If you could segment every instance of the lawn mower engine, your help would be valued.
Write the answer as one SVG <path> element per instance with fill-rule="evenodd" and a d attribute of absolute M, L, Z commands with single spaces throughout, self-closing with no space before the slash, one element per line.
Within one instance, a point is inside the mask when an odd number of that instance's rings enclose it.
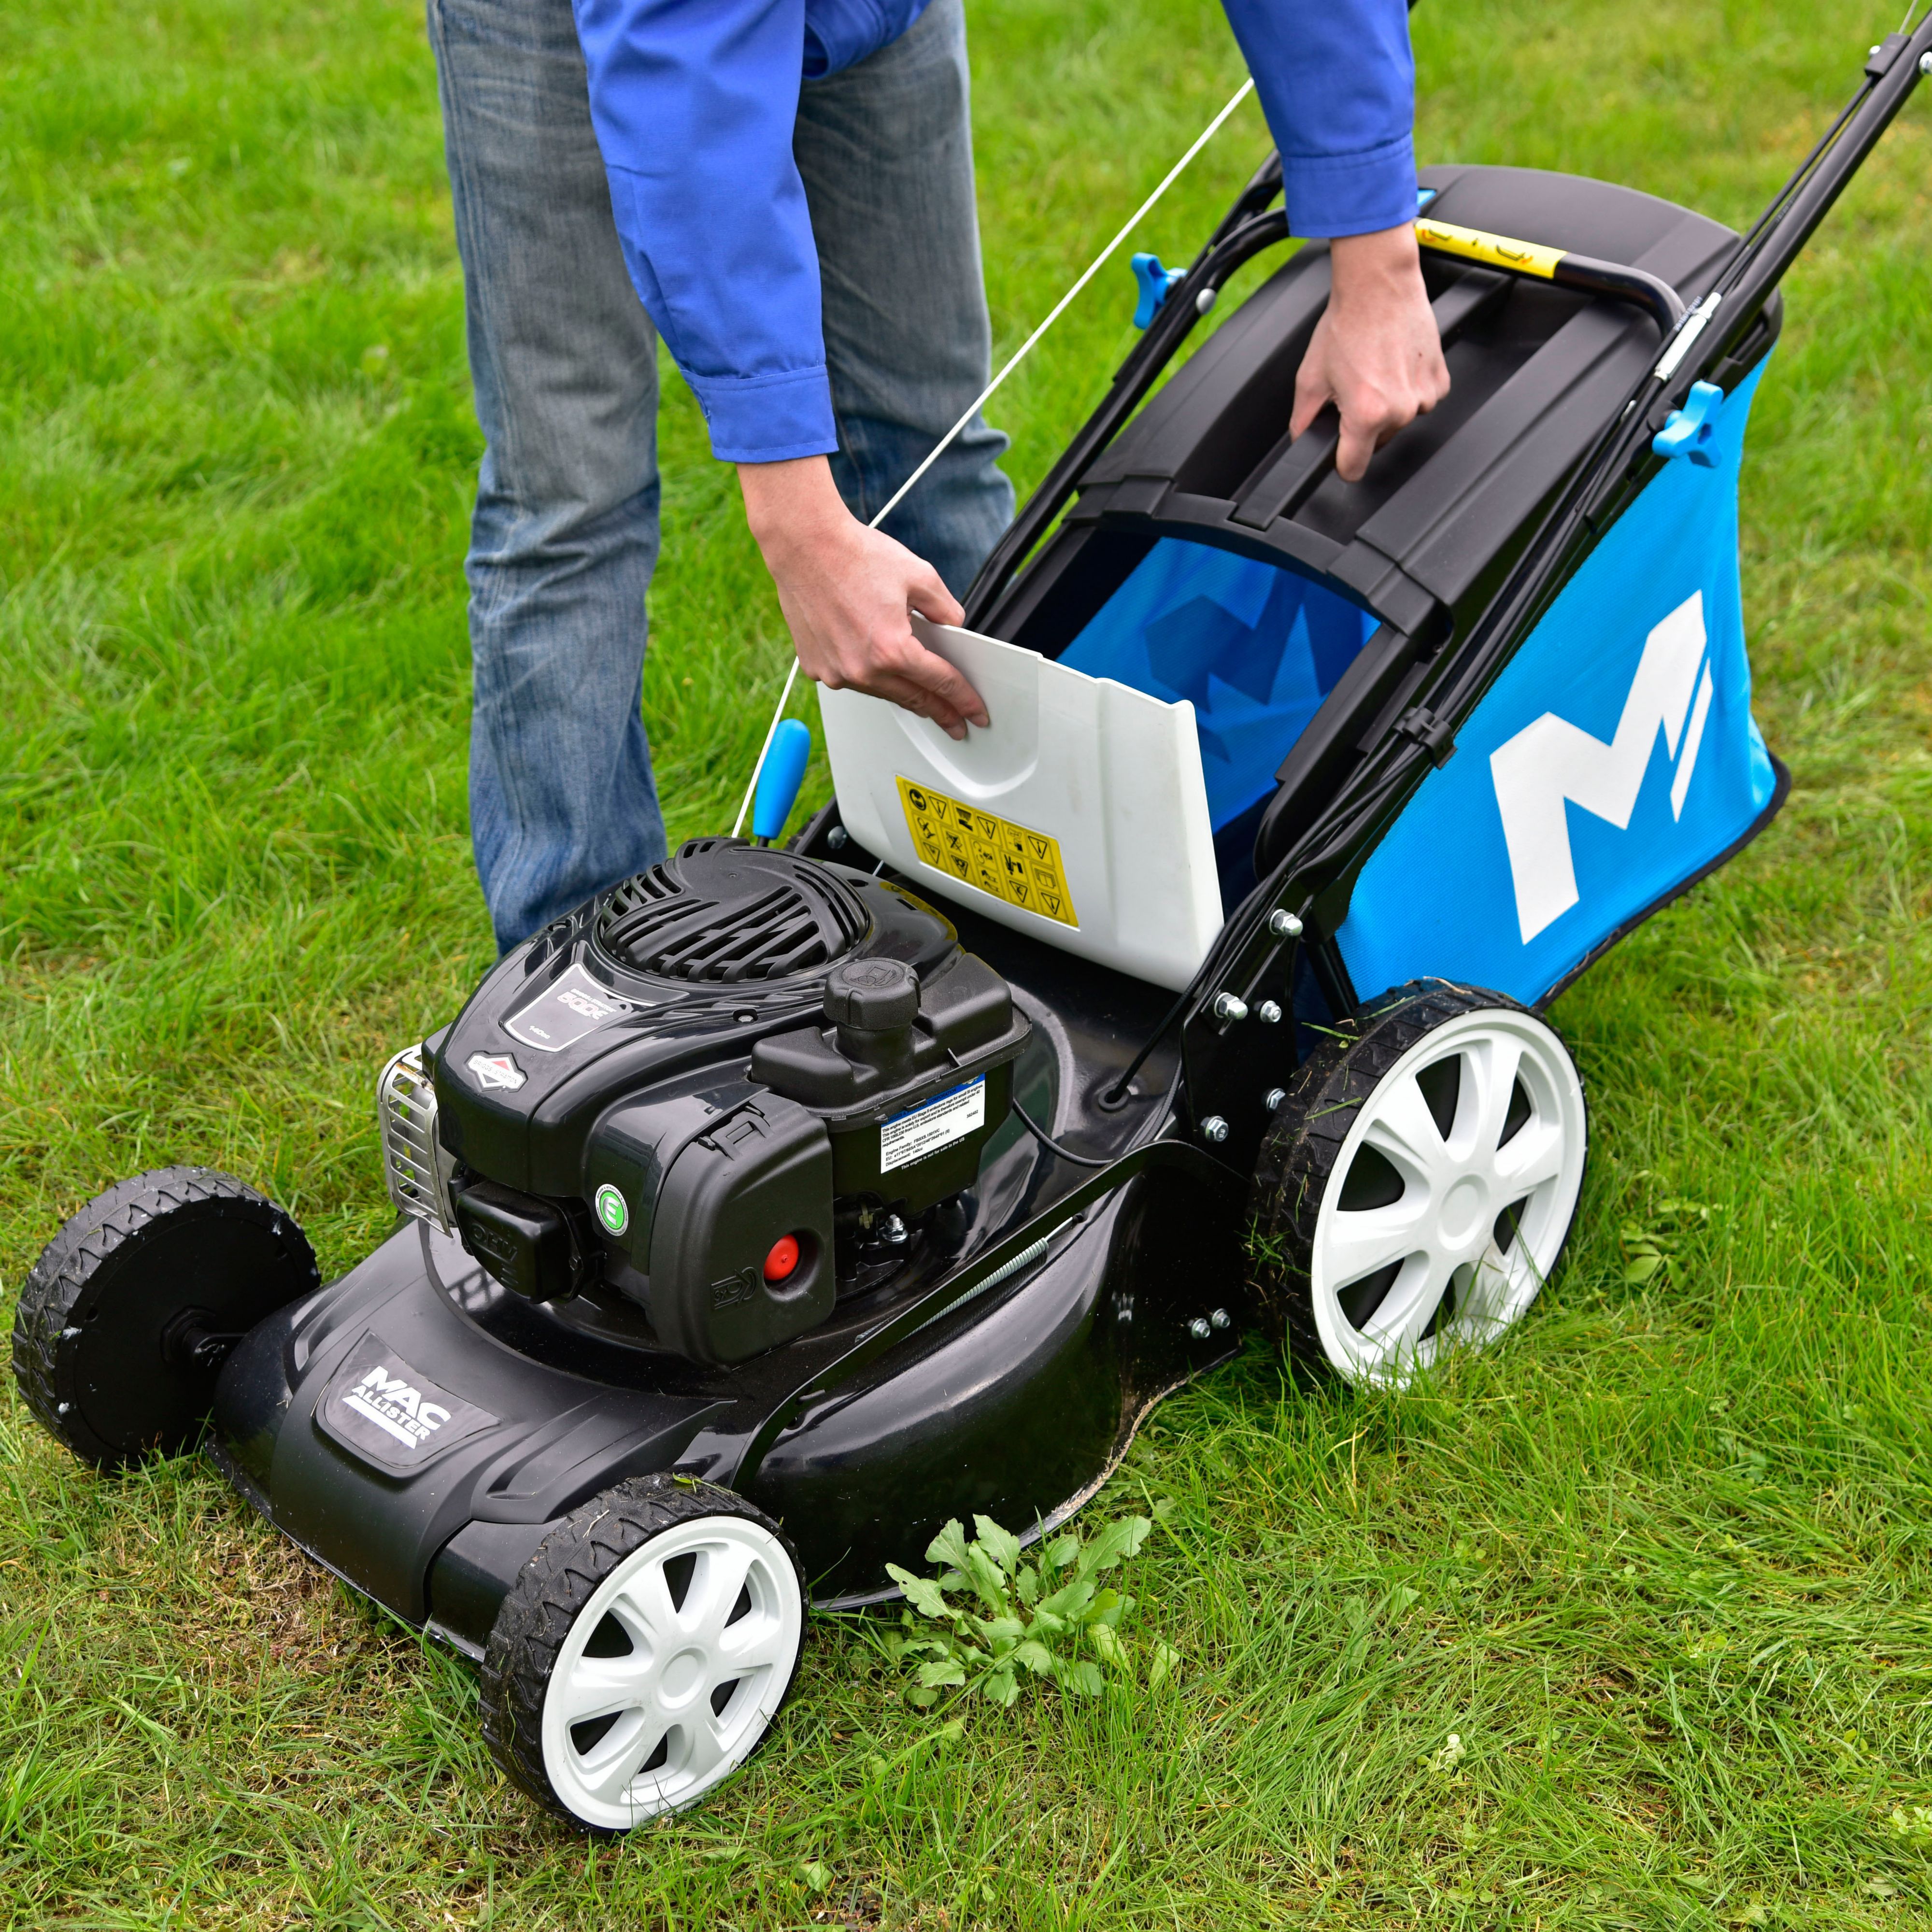
<path fill-rule="evenodd" d="M 984 1145 L 1010 1112 L 1012 1069 L 1030 1030 L 1001 976 L 962 946 L 952 923 L 905 890 L 856 871 L 726 838 L 700 838 L 548 928 L 499 964 L 449 1028 L 390 1064 L 380 1087 L 388 1177 L 399 1207 L 454 1230 L 470 1254 L 503 1287 L 538 1302 L 586 1295 L 641 1310 L 648 1342 L 700 1364 L 737 1363 L 810 1330 L 830 1317 L 841 1291 L 871 1285 L 909 1252 L 922 1222 L 974 1183 Z"/>

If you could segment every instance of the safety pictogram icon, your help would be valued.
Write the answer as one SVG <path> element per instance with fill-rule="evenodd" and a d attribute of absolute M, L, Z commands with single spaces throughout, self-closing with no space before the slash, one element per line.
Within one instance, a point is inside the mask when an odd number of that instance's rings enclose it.
<path fill-rule="evenodd" d="M 1053 837 L 953 800 L 901 776 L 897 778 L 908 830 L 921 861 L 1019 909 L 1076 928 L 1078 922 L 1067 884 L 1059 844 Z"/>

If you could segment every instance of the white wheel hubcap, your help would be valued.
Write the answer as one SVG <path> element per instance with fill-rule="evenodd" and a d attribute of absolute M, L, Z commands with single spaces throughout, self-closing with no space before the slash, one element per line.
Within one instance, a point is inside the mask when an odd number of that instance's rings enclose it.
<path fill-rule="evenodd" d="M 789 1682 L 802 1641 L 804 1604 L 798 1576 L 781 1542 L 751 1520 L 719 1514 L 684 1524 L 656 1537 L 617 1566 L 573 1623 L 551 1672 L 542 1713 L 544 1765 L 558 1798 L 584 1822 L 616 1830 L 691 1803 L 737 1767 L 763 1737 Z"/>
<path fill-rule="evenodd" d="M 1586 1154 L 1586 1124 L 1582 1085 L 1565 1048 L 1551 1028 L 1529 1014 L 1494 1008 L 1458 1016 L 1432 1030 L 1392 1066 L 1358 1111 L 1318 1208 L 1311 1264 L 1313 1312 L 1327 1358 L 1349 1380 L 1402 1384 L 1448 1346 L 1481 1346 L 1516 1321 L 1534 1299 L 1558 1252 L 1575 1210 Z"/>

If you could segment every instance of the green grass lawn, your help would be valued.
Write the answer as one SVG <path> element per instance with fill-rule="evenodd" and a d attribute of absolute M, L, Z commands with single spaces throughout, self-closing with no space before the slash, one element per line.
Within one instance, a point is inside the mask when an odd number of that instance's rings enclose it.
<path fill-rule="evenodd" d="M 594 1847 L 538 1819 L 498 1780 L 477 1738 L 474 1679 L 320 1576 L 191 1460 L 99 1481 L 0 1396 L 0 1922 L 8 1926 L 1398 1926 L 1889 1928 L 1932 1922 L 1932 1504 L 1928 1490 L 1932 652 L 1932 101 L 1918 101 L 1789 280 L 1786 337 L 1762 388 L 1743 487 L 1746 596 L 1766 734 L 1796 774 L 1784 815 L 1742 859 L 1630 940 L 1557 1006 L 1593 1095 L 1595 1154 L 1568 1265 L 1508 1346 L 1401 1398 L 1294 1392 L 1261 1349 L 1159 1412 L 1118 1486 L 1175 1506 L 1130 1573 L 1142 1627 L 1184 1654 L 1178 1683 L 1095 1702 L 969 1710 L 956 1740 L 908 1706 L 857 1627 L 815 1625 L 796 1698 L 750 1770 L 699 1813 Z M 430 64 L 414 0 L 8 0 L 0 22 L 0 1258 L 7 1300 L 62 1217 L 117 1177 L 179 1160 L 227 1168 L 293 1208 L 338 1271 L 386 1226 L 370 1100 L 381 1059 L 454 1008 L 491 950 L 467 854 L 463 535 L 477 454 Z M 1895 15 L 1837 0 L 1430 3 L 1417 14 L 1424 159 L 1520 162 L 1614 177 L 1743 224 L 1809 145 Z M 1233 87 L 1239 63 L 1212 0 L 974 0 L 982 206 L 998 333 L 1014 344 Z M 728 824 L 787 651 L 775 604 L 688 395 L 666 386 L 667 554 L 653 596 L 645 701 L 674 838 Z M 1105 274 L 997 407 L 1022 486 L 1042 472 L 1130 338 L 1125 268 Z M 1183 259 L 1264 145 L 1251 103 L 1148 226 L 1142 244 Z"/>

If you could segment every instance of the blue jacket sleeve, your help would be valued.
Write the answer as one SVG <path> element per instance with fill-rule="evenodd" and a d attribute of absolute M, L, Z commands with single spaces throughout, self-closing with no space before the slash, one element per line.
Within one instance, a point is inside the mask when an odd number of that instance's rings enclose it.
<path fill-rule="evenodd" d="M 1302 237 L 1332 237 L 1390 229 L 1414 220 L 1417 204 L 1413 149 L 1414 76 L 1406 0 L 1226 0 L 1226 10 L 1252 74 L 1282 163 L 1286 203 L 1292 233 Z"/>
<path fill-rule="evenodd" d="M 794 127 L 807 50 L 805 0 L 573 0 L 588 73 L 592 118 L 609 177 L 615 220 L 628 266 L 640 298 L 704 410 L 715 456 L 723 460 L 770 461 L 830 452 L 838 447 L 824 360 L 819 271 L 806 196 L 793 153 Z"/>

